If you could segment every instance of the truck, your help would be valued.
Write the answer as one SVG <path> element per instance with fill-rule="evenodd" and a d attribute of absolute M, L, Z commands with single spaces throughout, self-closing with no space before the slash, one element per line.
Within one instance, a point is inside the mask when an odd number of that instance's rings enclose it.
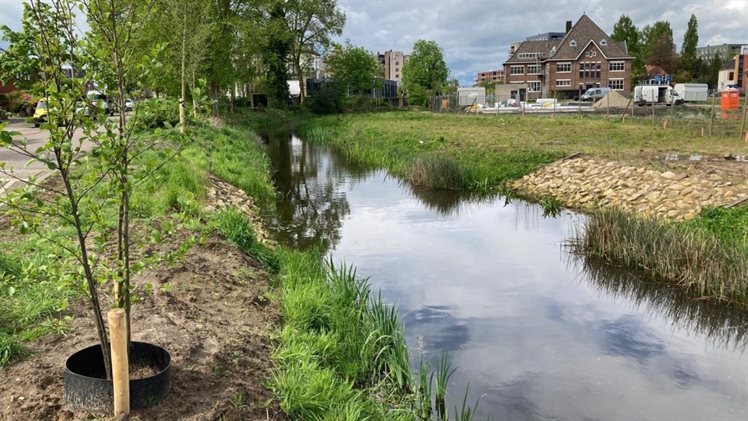
<path fill-rule="evenodd" d="M 671 105 L 675 103 L 679 96 L 672 94 L 674 93 L 673 88 L 668 85 L 641 85 L 634 88 L 634 93 L 633 102 L 640 106 L 648 104 L 650 105 L 659 104 Z"/>
<path fill-rule="evenodd" d="M 676 103 L 693 102 L 704 102 L 708 100 L 708 85 L 700 83 L 679 83 L 674 86 L 674 95 L 677 95 Z"/>

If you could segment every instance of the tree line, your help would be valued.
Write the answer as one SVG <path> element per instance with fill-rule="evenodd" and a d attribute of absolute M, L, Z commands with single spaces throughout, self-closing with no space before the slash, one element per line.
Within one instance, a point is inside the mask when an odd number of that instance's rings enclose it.
<path fill-rule="evenodd" d="M 624 14 L 619 18 L 610 37 L 616 41 L 625 41 L 629 52 L 634 58 L 632 75 L 634 79 L 646 79 L 647 75 L 645 65 L 657 65 L 679 82 L 695 82 L 706 83 L 713 87 L 717 85 L 718 73 L 724 62 L 730 57 L 722 57 L 718 54 L 705 59 L 697 56 L 697 48 L 699 40 L 698 31 L 698 22 L 696 17 L 693 13 L 690 18 L 684 35 L 680 53 L 677 52 L 673 37 L 673 30 L 668 20 L 660 20 L 650 25 L 646 25 L 640 29 L 634 24 L 631 18 Z"/>

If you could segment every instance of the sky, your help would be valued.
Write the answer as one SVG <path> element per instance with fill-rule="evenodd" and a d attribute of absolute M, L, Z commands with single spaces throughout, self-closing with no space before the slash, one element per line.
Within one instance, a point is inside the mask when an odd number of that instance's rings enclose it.
<path fill-rule="evenodd" d="M 674 33 L 674 40 L 679 51 L 690 15 L 695 14 L 698 21 L 699 46 L 729 43 L 748 43 L 748 0 L 542 0 L 471 0 L 455 1 L 433 0 L 338 0 L 348 17 L 342 37 L 373 52 L 391 50 L 410 51 L 415 41 L 421 39 L 436 41 L 442 49 L 453 78 L 457 78 L 464 87 L 472 85 L 477 72 L 498 69 L 507 58 L 509 46 L 512 42 L 524 40 L 528 36 L 545 32 L 564 32 L 566 20 L 576 22 L 584 12 L 610 35 L 614 25 L 622 14 L 628 15 L 639 28 L 659 20 L 669 20 Z"/>
<path fill-rule="evenodd" d="M 472 84 L 477 72 L 498 69 L 506 59 L 509 46 L 512 42 L 524 40 L 528 36 L 545 32 L 563 32 L 566 19 L 576 22 L 584 12 L 603 29 L 610 34 L 615 23 L 622 14 L 628 15 L 639 28 L 659 20 L 668 20 L 674 32 L 674 39 L 679 50 L 690 15 L 695 13 L 699 24 L 699 46 L 727 43 L 748 43 L 748 0 L 477 0 L 454 1 L 450 0 L 337 0 L 347 16 L 345 30 L 339 41 L 348 40 L 373 52 L 391 50 L 410 51 L 414 42 L 419 39 L 434 40 L 441 46 L 452 77 L 458 79 L 462 85 L 468 86 Z M 0 23 L 19 30 L 22 11 L 22 0 L 0 0 Z"/>

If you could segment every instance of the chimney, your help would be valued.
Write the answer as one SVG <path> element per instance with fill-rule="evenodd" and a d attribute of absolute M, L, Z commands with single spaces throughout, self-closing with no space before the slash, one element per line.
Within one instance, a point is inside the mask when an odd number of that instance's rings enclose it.
<path fill-rule="evenodd" d="M 572 21 L 568 20 L 566 22 L 565 29 L 565 33 L 567 33 L 571 30 L 572 26 Z"/>

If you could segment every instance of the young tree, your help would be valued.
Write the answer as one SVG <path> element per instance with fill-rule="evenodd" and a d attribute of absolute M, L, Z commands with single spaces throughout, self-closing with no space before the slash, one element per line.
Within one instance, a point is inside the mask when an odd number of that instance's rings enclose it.
<path fill-rule="evenodd" d="M 696 54 L 696 50 L 698 43 L 698 23 L 695 15 L 692 14 L 689 20 L 687 29 L 684 35 L 683 45 L 681 50 L 680 65 L 681 70 L 688 73 L 689 80 L 693 80 L 697 74 L 698 70 L 698 66 Z"/>
<path fill-rule="evenodd" d="M 377 59 L 368 51 L 362 47 L 357 47 L 348 43 L 344 46 L 338 45 L 334 45 L 331 51 L 325 59 L 325 64 L 327 69 L 332 75 L 335 80 L 343 85 L 349 93 L 354 92 L 358 93 L 368 91 L 372 89 L 376 86 L 376 80 L 382 73 L 381 65 Z"/>
<path fill-rule="evenodd" d="M 41 70 L 39 57 L 34 54 L 35 41 L 39 35 L 39 31 L 34 11 L 29 4 L 24 3 L 24 8 L 21 31 L 15 32 L 6 25 L 0 26 L 0 40 L 8 41 L 9 45 L 7 49 L 0 48 L 0 82 L 5 83 L 13 82 L 18 88 L 29 89 L 38 78 Z M 40 7 L 41 17 L 46 20 L 49 28 L 50 6 L 42 3 Z"/>
<path fill-rule="evenodd" d="M 632 73 L 633 79 L 639 79 L 645 76 L 645 60 L 642 53 L 641 33 L 640 32 L 629 17 L 622 14 L 618 21 L 615 25 L 611 38 L 616 41 L 621 42 L 625 42 L 630 55 L 634 57 Z"/>
<path fill-rule="evenodd" d="M 448 74 L 448 69 L 444 60 L 442 52 L 437 43 L 433 41 L 419 40 L 414 45 L 412 53 L 409 59 L 403 66 L 403 84 L 412 101 L 419 103 L 425 103 L 428 96 L 440 93 L 446 83 Z"/>
<path fill-rule="evenodd" d="M 336 0 L 290 0 L 285 3 L 287 28 L 292 37 L 290 53 L 294 73 L 300 84 L 300 101 L 303 102 L 305 93 L 305 85 L 304 68 L 302 64 L 303 55 L 319 56 L 323 50 L 330 45 L 330 36 L 335 35 L 341 35 L 345 21 L 345 14 L 339 8 Z"/>

